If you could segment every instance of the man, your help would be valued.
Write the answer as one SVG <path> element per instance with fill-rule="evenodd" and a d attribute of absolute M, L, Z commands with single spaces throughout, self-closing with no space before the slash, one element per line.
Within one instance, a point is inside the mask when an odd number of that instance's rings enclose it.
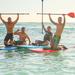
<path fill-rule="evenodd" d="M 4 40 L 4 45 L 7 46 L 12 46 L 13 44 L 13 29 L 19 18 L 19 14 L 17 14 L 17 19 L 16 20 L 12 22 L 11 17 L 8 17 L 8 21 L 6 23 L 6 21 L 2 19 L 1 15 L 0 13 L 0 18 L 5 25 L 7 30 L 7 32 L 6 36 Z"/>
<path fill-rule="evenodd" d="M 61 35 L 63 31 L 65 24 L 65 15 L 64 14 L 62 15 L 64 18 L 63 24 L 62 21 L 62 17 L 58 17 L 58 23 L 54 22 L 51 17 L 49 13 L 50 22 L 51 21 L 55 26 L 56 24 L 56 31 L 54 35 L 53 40 L 54 44 L 53 45 L 53 49 L 57 49 L 59 43 L 61 38 Z"/>
<path fill-rule="evenodd" d="M 51 48 L 53 46 L 52 41 L 52 36 L 51 27 L 49 25 L 46 30 L 45 26 L 44 28 L 44 24 L 43 26 L 45 33 L 43 41 L 37 40 L 35 41 L 35 45 L 49 45 L 50 44 Z M 32 44 L 34 44 L 33 42 Z"/>
<path fill-rule="evenodd" d="M 29 36 L 26 34 L 24 26 L 23 28 L 22 26 L 21 31 L 19 31 L 19 28 L 15 33 L 14 31 L 14 35 L 18 35 L 19 37 L 19 41 L 15 41 L 15 44 L 18 45 L 26 45 L 27 43 L 26 44 L 26 39 L 28 39 L 30 45 L 30 41 L 31 43 Z"/>

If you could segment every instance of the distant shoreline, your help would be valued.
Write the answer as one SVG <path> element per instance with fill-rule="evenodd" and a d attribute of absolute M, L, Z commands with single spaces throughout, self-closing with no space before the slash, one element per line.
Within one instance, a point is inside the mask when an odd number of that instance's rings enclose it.
<path fill-rule="evenodd" d="M 43 23 L 41 22 L 19 22 L 16 24 L 25 23 Z M 75 24 L 75 22 L 68 22 L 65 24 Z M 51 22 L 43 22 L 46 23 L 53 24 Z M 0 24 L 4 24 L 2 23 L 0 23 Z"/>

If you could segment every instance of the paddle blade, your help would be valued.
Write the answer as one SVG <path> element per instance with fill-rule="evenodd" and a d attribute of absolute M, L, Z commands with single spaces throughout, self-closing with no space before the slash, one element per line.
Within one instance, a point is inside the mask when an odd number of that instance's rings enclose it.
<path fill-rule="evenodd" d="M 73 12 L 66 14 L 70 17 L 75 18 L 75 16 L 74 12 Z"/>

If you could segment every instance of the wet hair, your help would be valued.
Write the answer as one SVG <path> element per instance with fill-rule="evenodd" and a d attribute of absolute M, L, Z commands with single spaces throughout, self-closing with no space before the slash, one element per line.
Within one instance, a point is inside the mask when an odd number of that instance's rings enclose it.
<path fill-rule="evenodd" d="M 62 17 L 59 17 L 58 20 L 62 20 Z"/>
<path fill-rule="evenodd" d="M 50 26 L 46 27 L 51 29 L 51 27 Z"/>
<path fill-rule="evenodd" d="M 8 17 L 8 20 L 11 20 L 11 17 Z"/>
<path fill-rule="evenodd" d="M 26 28 L 24 27 L 21 28 L 22 30 Z"/>

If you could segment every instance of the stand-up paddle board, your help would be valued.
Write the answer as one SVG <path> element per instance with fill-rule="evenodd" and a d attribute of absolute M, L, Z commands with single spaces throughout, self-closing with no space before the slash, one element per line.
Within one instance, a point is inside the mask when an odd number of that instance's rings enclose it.
<path fill-rule="evenodd" d="M 16 46 L 10 46 L 6 47 L 4 46 L 0 47 L 0 50 L 14 50 L 18 48 L 36 48 L 34 49 L 39 48 L 49 48 L 49 46 L 40 46 L 28 45 L 18 45 Z"/>
<path fill-rule="evenodd" d="M 22 48 L 49 48 L 49 46 L 41 46 L 29 45 L 17 45 L 17 47 Z"/>
<path fill-rule="evenodd" d="M 32 49 L 32 52 L 41 53 L 50 53 L 59 51 L 60 50 L 55 50 L 47 49 L 49 50 L 41 49 Z"/>
<path fill-rule="evenodd" d="M 0 47 L 0 50 L 14 50 L 18 47 L 10 46 L 8 47 Z"/>

